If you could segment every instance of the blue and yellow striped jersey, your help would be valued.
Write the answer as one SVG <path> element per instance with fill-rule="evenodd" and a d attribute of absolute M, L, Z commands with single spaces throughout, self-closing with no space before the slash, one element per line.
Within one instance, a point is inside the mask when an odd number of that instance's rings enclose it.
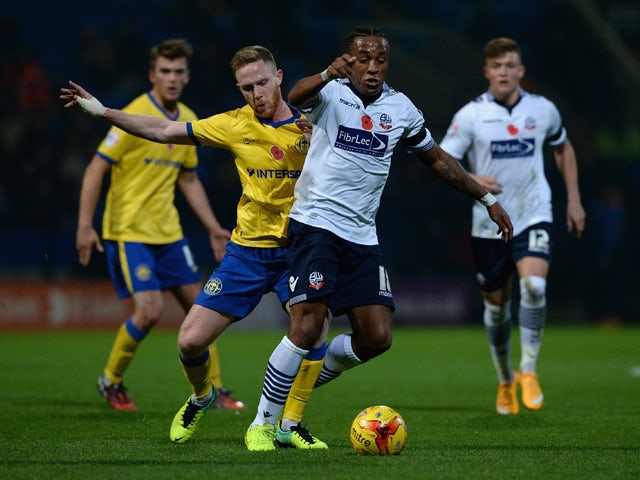
<path fill-rule="evenodd" d="M 154 143 L 129 134 L 113 126 L 98 148 L 98 154 L 111 164 L 110 186 L 107 195 L 103 221 L 102 237 L 108 240 L 137 242 L 153 244 L 164 244 L 176 241 L 183 237 L 178 211 L 174 204 L 176 183 L 181 169 L 196 169 L 198 160 L 195 146 Z M 188 122 L 197 119 L 195 113 L 183 104 L 179 102 L 177 116 L 171 117 L 153 98 L 149 92 L 139 96 L 122 110 L 131 113 L 165 117 L 174 120 Z"/>
<path fill-rule="evenodd" d="M 297 110 L 292 118 L 280 123 L 267 122 L 256 117 L 250 106 L 246 105 L 241 108 L 216 115 L 188 124 L 189 133 L 197 144 L 212 146 L 229 150 L 233 155 L 242 187 L 242 194 L 237 207 L 237 224 L 232 233 L 232 241 L 244 246 L 265 248 L 285 246 L 288 221 L 288 214 L 294 199 L 293 194 L 295 184 L 301 172 L 309 145 L 294 121 L 302 116 Z"/>

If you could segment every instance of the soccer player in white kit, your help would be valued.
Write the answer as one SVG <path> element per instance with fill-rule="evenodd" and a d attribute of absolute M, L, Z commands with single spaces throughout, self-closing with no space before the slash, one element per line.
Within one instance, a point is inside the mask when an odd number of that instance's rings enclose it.
<path fill-rule="evenodd" d="M 511 239 L 512 225 L 506 212 L 487 190 L 472 179 L 457 161 L 445 153 L 434 141 L 424 122 L 423 115 L 405 95 L 390 88 L 385 82 L 388 67 L 389 43 L 383 32 L 373 27 L 358 27 L 346 40 L 346 53 L 335 59 L 327 69 L 297 82 L 289 93 L 289 102 L 304 111 L 313 125 L 313 136 L 307 158 L 294 192 L 295 200 L 289 215 L 288 250 L 291 328 L 270 356 L 257 415 L 246 433 L 247 444 L 263 450 L 274 450 L 273 441 L 281 436 L 280 427 L 276 428 L 283 404 L 302 359 L 320 336 L 324 319 L 329 308 L 334 316 L 347 314 L 353 332 L 336 336 L 329 345 L 316 387 L 336 378 L 340 373 L 385 352 L 392 345 L 391 320 L 394 304 L 389 281 L 377 237 L 375 219 L 383 189 L 387 179 L 394 147 L 400 142 L 447 184 L 483 202 L 498 234 L 506 242 Z"/>
<path fill-rule="evenodd" d="M 519 410 L 516 388 L 520 384 L 523 404 L 530 410 L 539 410 L 543 405 L 544 396 L 538 381 L 537 364 L 546 318 L 546 286 L 553 244 L 551 190 L 544 173 L 543 146 L 545 142 L 552 148 L 557 167 L 565 183 L 567 203 L 565 226 L 580 238 L 585 224 L 585 213 L 580 200 L 576 156 L 562 123 L 560 114 L 553 103 L 544 97 L 526 92 L 519 85 L 525 73 L 518 44 L 510 38 L 497 38 L 488 42 L 485 48 L 484 74 L 489 83 L 489 90 L 464 106 L 456 114 L 440 146 L 457 160 L 467 156 L 470 172 L 474 179 L 497 197 L 511 217 L 515 229 L 513 241 L 508 244 L 500 242 L 482 205 L 476 202 L 472 212 L 472 253 L 484 303 L 484 321 L 493 361 L 498 377 L 497 412 L 502 415 L 517 414 Z M 511 278 L 516 270 L 519 278 L 520 300 L 518 317 L 521 341 L 521 361 L 517 372 L 512 371 L 510 362 L 511 298 Z"/>

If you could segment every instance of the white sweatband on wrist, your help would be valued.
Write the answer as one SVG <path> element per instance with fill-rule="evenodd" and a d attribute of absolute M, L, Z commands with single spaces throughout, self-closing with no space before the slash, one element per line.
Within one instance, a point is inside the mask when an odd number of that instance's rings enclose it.
<path fill-rule="evenodd" d="M 96 97 L 91 97 L 90 99 L 86 99 L 79 96 L 75 96 L 75 99 L 83 111 L 93 117 L 102 117 L 107 109 L 102 104 Z"/>
<path fill-rule="evenodd" d="M 320 73 L 321 79 L 326 83 L 330 81 L 331 79 L 328 73 L 328 68 L 326 69 Z"/>
<path fill-rule="evenodd" d="M 488 193 L 478 200 L 482 205 L 486 207 L 490 207 L 492 205 L 497 201 L 495 197 L 490 193 Z"/>

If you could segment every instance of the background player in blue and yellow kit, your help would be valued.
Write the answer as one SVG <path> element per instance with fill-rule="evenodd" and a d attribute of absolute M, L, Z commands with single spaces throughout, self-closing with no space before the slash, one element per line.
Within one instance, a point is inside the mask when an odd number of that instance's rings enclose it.
<path fill-rule="evenodd" d="M 278 69 L 270 50 L 260 46 L 248 46 L 236 52 L 230 64 L 239 88 L 246 102 L 246 106 L 197 121 L 178 121 L 146 115 L 138 115 L 107 108 L 78 85 L 70 81 L 70 88 L 61 89 L 61 99 L 68 100 L 67 107 L 80 104 L 84 110 L 138 136 L 169 144 L 206 145 L 229 150 L 233 155 L 242 186 L 242 195 L 237 207 L 237 223 L 219 268 L 214 271 L 183 322 L 178 339 L 181 365 L 194 392 L 175 416 L 170 429 L 170 439 L 177 443 L 184 443 L 192 437 L 203 414 L 215 400 L 217 393 L 207 374 L 211 358 L 207 347 L 232 323 L 245 317 L 254 309 L 264 294 L 274 291 L 285 308 L 289 299 L 288 268 L 286 254 L 288 216 L 293 200 L 294 186 L 301 172 L 309 144 L 299 125 L 302 114 L 285 102 L 280 91 L 284 72 Z M 323 336 L 307 354 L 301 369 L 301 374 L 292 391 L 302 410 L 321 368 L 326 347 Z M 315 438 L 301 425 L 290 422 L 282 427 L 287 432 L 279 440 L 281 444 L 298 448 L 327 448 L 326 444 Z M 252 442 L 250 436 L 245 439 L 249 450 L 275 449 L 275 430 L 266 445 Z M 273 401 L 284 405 L 287 393 Z"/>
<path fill-rule="evenodd" d="M 119 329 L 103 373 L 98 380 L 98 387 L 113 409 L 134 411 L 138 407 L 131 401 L 123 384 L 123 376 L 138 346 L 153 326 L 160 320 L 163 309 L 163 290 L 170 290 L 186 312 L 193 303 L 201 288 L 201 276 L 182 231 L 178 212 L 174 204 L 175 186 L 179 187 L 191 207 L 207 230 L 211 246 L 218 261 L 222 258 L 230 233 L 220 226 L 210 206 L 207 196 L 195 170 L 198 160 L 195 146 L 165 145 L 145 140 L 112 127 L 85 171 L 82 184 L 77 235 L 77 247 L 80 263 L 86 266 L 90 260 L 93 247 L 106 253 L 110 273 L 120 298 L 133 296 L 134 312 Z M 189 61 L 192 54 L 192 46 L 182 39 L 168 39 L 154 46 L 150 52 L 149 79 L 153 88 L 132 101 L 123 111 L 179 121 L 193 121 L 197 119 L 193 111 L 178 100 L 189 79 Z M 224 394 L 218 396 L 218 407 L 241 409 L 245 406 L 231 397 L 227 390 L 222 389 L 217 351 L 214 344 L 210 350 L 212 380 Z M 102 229 L 103 244 L 92 224 L 104 176 L 110 171 L 110 184 L 106 199 Z"/>

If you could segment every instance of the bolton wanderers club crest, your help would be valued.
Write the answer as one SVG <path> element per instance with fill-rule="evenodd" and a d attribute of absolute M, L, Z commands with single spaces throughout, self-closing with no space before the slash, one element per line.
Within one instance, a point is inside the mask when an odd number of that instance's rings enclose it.
<path fill-rule="evenodd" d="M 318 290 L 322 288 L 325 284 L 323 276 L 320 272 L 312 272 L 309 277 L 309 287 L 313 289 Z"/>

